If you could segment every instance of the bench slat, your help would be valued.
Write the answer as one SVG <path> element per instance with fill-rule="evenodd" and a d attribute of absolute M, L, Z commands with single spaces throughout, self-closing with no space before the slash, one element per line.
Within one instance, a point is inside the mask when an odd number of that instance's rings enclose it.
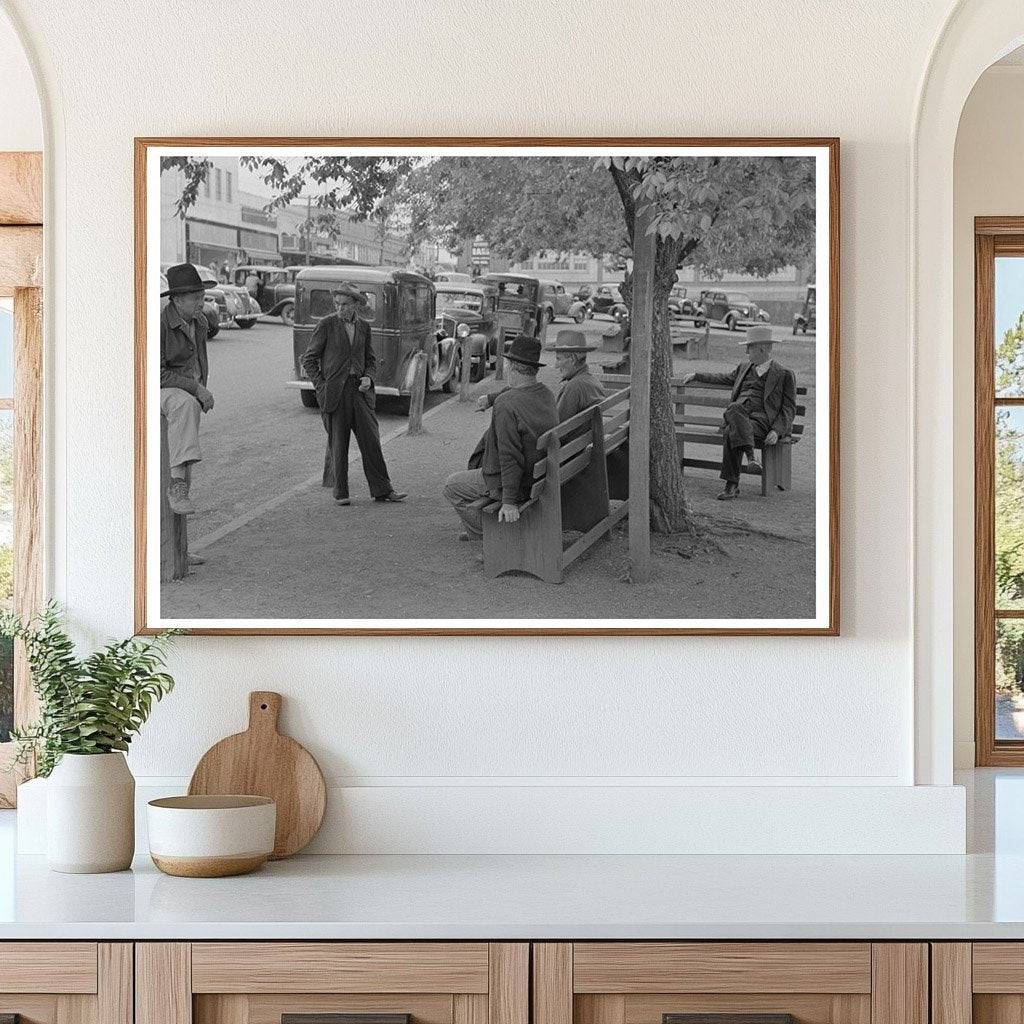
<path fill-rule="evenodd" d="M 629 409 L 626 409 L 613 416 L 606 418 L 604 422 L 604 433 L 606 437 L 624 424 L 628 422 L 629 418 Z"/>
<path fill-rule="evenodd" d="M 629 434 L 629 429 L 628 424 L 606 438 L 605 443 L 605 451 L 606 455 L 617 448 L 628 440 Z"/>
<path fill-rule="evenodd" d="M 674 418 L 674 423 L 678 426 L 702 426 L 721 427 L 722 423 L 722 417 L 709 417 L 685 415 L 677 415 Z M 794 422 L 792 429 L 793 435 L 801 435 L 804 431 L 804 425 L 799 423 Z"/>
<path fill-rule="evenodd" d="M 581 555 L 602 536 L 607 533 L 628 514 L 629 505 L 628 501 L 622 501 L 603 519 L 564 550 L 562 558 L 563 566 L 567 566 Z"/>
<path fill-rule="evenodd" d="M 584 470 L 590 463 L 593 449 L 589 445 L 587 450 L 577 455 L 562 465 L 559 476 L 563 485 Z"/>
<path fill-rule="evenodd" d="M 721 462 L 714 460 L 684 458 L 681 462 L 684 467 L 717 470 L 721 469 Z M 741 468 L 741 473 L 747 475 L 762 476 L 760 472 L 753 470 L 745 461 Z"/>

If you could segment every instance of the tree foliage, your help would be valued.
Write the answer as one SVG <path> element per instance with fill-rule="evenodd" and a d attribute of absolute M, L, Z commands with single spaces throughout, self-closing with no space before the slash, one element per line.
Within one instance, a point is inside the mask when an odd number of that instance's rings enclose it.
<path fill-rule="evenodd" d="M 47 777 L 65 754 L 95 754 L 127 750 L 132 737 L 149 717 L 154 703 L 173 690 L 174 679 L 162 669 L 169 639 L 174 635 L 173 631 L 146 639 L 134 637 L 110 643 L 81 659 L 76 655 L 74 645 L 62 624 L 57 606 L 52 602 L 35 618 L 23 623 L 12 611 L 0 614 L 0 635 L 22 641 L 40 706 L 40 719 L 28 728 L 12 730 L 20 762 L 36 753 L 38 773 Z"/>
<path fill-rule="evenodd" d="M 995 513 L 996 563 L 995 567 L 996 607 L 1024 607 L 1024 427 L 1019 411 L 1001 408 L 996 413 L 995 436 Z M 1024 375 L 1024 312 L 1014 326 L 1007 330 L 996 351 L 996 394 L 1020 394 Z"/>

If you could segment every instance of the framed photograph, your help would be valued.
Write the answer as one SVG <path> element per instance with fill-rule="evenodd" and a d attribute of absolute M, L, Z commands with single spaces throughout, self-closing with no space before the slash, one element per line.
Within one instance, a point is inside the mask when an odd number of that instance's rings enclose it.
<path fill-rule="evenodd" d="M 838 634 L 839 625 L 839 143 L 837 139 L 528 138 L 386 139 L 141 138 L 136 140 L 136 628 L 142 633 L 173 627 L 209 634 Z"/>

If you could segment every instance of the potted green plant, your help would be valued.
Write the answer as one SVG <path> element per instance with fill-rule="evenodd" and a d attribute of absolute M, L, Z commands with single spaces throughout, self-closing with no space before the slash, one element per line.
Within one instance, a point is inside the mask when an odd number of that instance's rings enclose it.
<path fill-rule="evenodd" d="M 134 779 L 123 756 L 133 736 L 149 717 L 153 704 L 172 690 L 175 681 L 162 669 L 171 632 L 148 638 L 133 637 L 110 643 L 81 659 L 76 655 L 74 644 L 63 626 L 58 607 L 51 602 L 39 615 L 25 622 L 9 611 L 0 615 L 0 634 L 23 641 L 40 713 L 37 722 L 11 732 L 22 764 L 34 756 L 37 775 L 47 777 L 47 858 L 51 870 L 86 874 L 128 869 L 134 854 Z"/>

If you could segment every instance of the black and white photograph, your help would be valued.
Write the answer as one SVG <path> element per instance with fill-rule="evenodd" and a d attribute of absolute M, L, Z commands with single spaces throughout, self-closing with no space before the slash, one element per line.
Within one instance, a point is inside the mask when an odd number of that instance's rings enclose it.
<path fill-rule="evenodd" d="M 137 145 L 137 440 L 137 601 L 143 629 L 270 633 L 836 633 L 838 581 L 838 144 L 836 140 L 574 140 L 494 144 L 488 140 L 276 141 L 139 139 Z"/>

